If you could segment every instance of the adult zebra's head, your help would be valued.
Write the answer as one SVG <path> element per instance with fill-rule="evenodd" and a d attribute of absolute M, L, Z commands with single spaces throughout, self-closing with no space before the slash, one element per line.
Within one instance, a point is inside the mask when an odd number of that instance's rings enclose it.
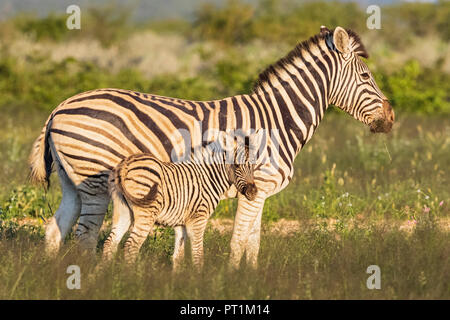
<path fill-rule="evenodd" d="M 320 35 L 325 41 L 327 47 L 335 57 L 337 62 L 335 77 L 331 82 L 330 103 L 335 105 L 347 112 L 355 118 L 369 126 L 372 132 L 390 132 L 395 118 L 393 109 L 387 99 L 377 85 L 368 67 L 360 57 L 368 58 L 368 54 L 358 35 L 352 31 L 338 27 L 331 31 L 322 25 Z"/>

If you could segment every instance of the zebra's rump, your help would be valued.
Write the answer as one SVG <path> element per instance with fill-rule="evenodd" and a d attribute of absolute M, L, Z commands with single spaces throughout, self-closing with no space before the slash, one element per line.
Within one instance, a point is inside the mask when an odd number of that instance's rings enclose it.
<path fill-rule="evenodd" d="M 150 202 L 154 197 L 148 196 L 157 186 L 161 186 L 162 182 L 161 178 L 162 176 L 162 170 L 160 161 L 146 154 L 141 155 L 134 155 L 121 162 L 114 170 L 113 174 L 115 178 L 114 184 L 120 186 L 119 190 L 125 191 L 128 196 L 133 197 L 133 199 L 140 199 L 145 200 L 147 196 Z"/>
<path fill-rule="evenodd" d="M 183 224 L 201 211 L 208 216 L 217 205 L 221 194 L 231 186 L 225 176 L 224 166 L 216 165 L 200 165 L 192 163 L 176 163 L 162 162 L 148 154 L 138 154 L 129 157 L 123 161 L 113 170 L 111 182 L 111 189 L 125 199 L 132 209 L 136 207 L 143 208 L 153 208 L 157 211 L 156 222 L 162 225 L 173 226 Z"/>

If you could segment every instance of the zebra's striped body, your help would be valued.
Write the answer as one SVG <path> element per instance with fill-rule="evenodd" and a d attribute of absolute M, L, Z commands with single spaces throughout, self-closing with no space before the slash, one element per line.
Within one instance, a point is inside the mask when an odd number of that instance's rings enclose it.
<path fill-rule="evenodd" d="M 174 154 L 180 156 L 190 148 L 215 139 L 218 131 L 238 129 L 247 132 L 251 130 L 265 129 L 267 133 L 262 141 L 254 176 L 258 192 L 256 199 L 251 202 L 240 196 L 231 243 L 231 264 L 237 266 L 245 249 L 249 264 L 256 265 L 259 243 L 261 216 L 265 199 L 286 187 L 293 175 L 293 164 L 295 157 L 312 136 L 324 115 L 329 103 L 334 104 L 369 126 L 373 132 L 388 132 L 392 126 L 394 115 L 391 107 L 375 83 L 367 67 L 359 56 L 368 56 L 357 35 L 339 27 L 332 31 L 322 27 L 321 33 L 300 44 L 290 53 L 261 74 L 253 93 L 212 101 L 191 101 L 115 89 L 104 89 L 83 93 L 68 99 L 54 110 L 36 143 L 31 155 L 32 177 L 39 182 L 47 179 L 52 161 L 57 163 L 63 191 L 62 204 L 47 229 L 46 238 L 50 247 L 57 247 L 81 211 L 77 234 L 87 247 L 95 247 L 98 232 L 109 201 L 107 182 L 109 173 L 120 161 L 135 153 L 150 153 L 162 161 L 170 161 Z M 237 194 L 234 187 L 224 197 L 232 197 Z M 181 239 L 180 229 L 176 229 L 177 237 Z"/>
<path fill-rule="evenodd" d="M 222 195 L 234 184 L 239 192 L 252 202 L 257 193 L 253 177 L 253 167 L 245 153 L 244 147 L 237 147 L 237 152 L 243 161 L 237 161 L 236 165 L 226 163 L 225 155 L 221 152 L 206 153 L 207 161 L 193 161 L 176 163 L 160 161 L 148 154 L 133 155 L 120 163 L 112 172 L 110 179 L 110 188 L 114 205 L 112 232 L 104 244 L 104 256 L 107 261 L 116 250 L 117 246 L 130 224 L 130 214 L 133 226 L 129 237 L 125 244 L 126 260 L 130 262 L 135 260 L 140 247 L 155 223 L 167 226 L 186 226 L 187 233 L 191 241 L 193 263 L 198 267 L 202 267 L 203 257 L 203 235 L 208 219 L 216 208 Z M 179 260 L 174 262 L 174 268 L 178 266 Z"/>

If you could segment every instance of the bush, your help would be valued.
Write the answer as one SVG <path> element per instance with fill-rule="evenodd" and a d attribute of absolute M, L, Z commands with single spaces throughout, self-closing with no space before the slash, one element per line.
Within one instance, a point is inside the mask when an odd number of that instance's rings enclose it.
<path fill-rule="evenodd" d="M 196 13 L 196 17 L 193 26 L 193 34 L 203 39 L 212 39 L 228 43 L 244 42 L 252 38 L 252 19 L 254 12 L 253 6 L 243 3 L 238 0 L 228 0 L 223 8 L 218 8 L 212 4 L 204 4 Z"/>
<path fill-rule="evenodd" d="M 450 113 L 450 77 L 447 73 L 440 72 L 438 65 L 433 68 L 423 68 L 417 61 L 413 60 L 406 63 L 401 69 L 390 75 L 380 73 L 377 77 L 382 90 L 390 99 L 395 109 L 409 112 L 429 114 Z"/>
<path fill-rule="evenodd" d="M 53 214 L 47 212 L 46 214 L 47 202 L 44 191 L 40 187 L 39 189 L 29 186 L 19 186 L 12 191 L 7 199 L 1 203 L 0 210 L 0 220 L 12 218 L 27 218 L 25 217 L 42 218 Z"/>
<path fill-rule="evenodd" d="M 68 30 L 66 26 L 66 22 L 67 16 L 51 14 L 44 18 L 40 19 L 33 15 L 23 15 L 19 16 L 15 19 L 15 23 L 18 29 L 22 32 L 29 35 L 37 41 L 46 40 L 60 41 L 67 36 L 69 30 Z"/>

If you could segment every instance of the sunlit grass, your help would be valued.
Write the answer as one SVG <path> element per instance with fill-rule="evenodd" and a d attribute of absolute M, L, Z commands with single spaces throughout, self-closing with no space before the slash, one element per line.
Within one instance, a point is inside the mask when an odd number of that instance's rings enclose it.
<path fill-rule="evenodd" d="M 95 269 L 100 257 L 80 253 L 71 240 L 66 244 L 57 258 L 48 258 L 43 253 L 42 234 L 34 230 L 22 231 L 6 239 L 5 229 L 1 230 L 0 253 L 0 299 L 418 299 L 450 299 L 450 237 L 436 226 L 432 220 L 423 220 L 411 235 L 406 232 L 389 230 L 382 226 L 349 230 L 332 231 L 317 227 L 286 237 L 264 233 L 262 239 L 258 271 L 249 270 L 243 262 L 240 270 L 232 272 L 227 268 L 230 234 L 224 234 L 208 229 L 205 239 L 206 249 L 204 270 L 198 275 L 188 261 L 179 274 L 172 274 L 170 258 L 172 251 L 173 231 L 165 229 L 149 238 L 141 251 L 140 258 L 135 266 L 127 267 L 120 256 L 110 265 L 99 271 Z M 81 290 L 69 290 L 65 284 L 69 275 L 66 271 L 69 265 L 79 265 L 81 274 Z M 366 286 L 366 280 L 370 275 L 366 271 L 369 265 L 378 265 L 381 270 L 381 290 L 369 290 Z"/>

